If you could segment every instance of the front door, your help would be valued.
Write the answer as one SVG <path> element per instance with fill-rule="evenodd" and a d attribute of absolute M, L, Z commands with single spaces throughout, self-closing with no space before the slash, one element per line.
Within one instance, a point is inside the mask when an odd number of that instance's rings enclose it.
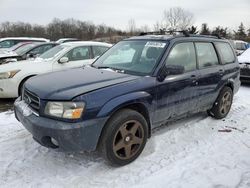
<path fill-rule="evenodd" d="M 179 43 L 174 46 L 170 52 L 165 62 L 166 65 L 178 65 L 184 67 L 184 73 L 179 75 L 171 75 L 167 76 L 163 82 L 158 82 L 157 87 L 157 105 L 155 115 L 153 121 L 157 124 L 160 122 L 162 122 L 174 117 L 184 114 L 195 109 L 197 105 L 197 82 L 199 75 L 198 75 L 194 43 L 190 42 L 183 43 Z"/>
<path fill-rule="evenodd" d="M 55 62 L 53 66 L 53 71 L 62 70 L 72 68 L 76 68 L 81 67 L 85 65 L 91 64 L 94 60 L 91 56 L 91 54 L 90 47 L 86 46 L 80 46 L 74 48 L 68 52 L 63 56 L 61 57 L 67 57 L 69 61 L 65 63 L 62 64 L 58 62 Z"/>

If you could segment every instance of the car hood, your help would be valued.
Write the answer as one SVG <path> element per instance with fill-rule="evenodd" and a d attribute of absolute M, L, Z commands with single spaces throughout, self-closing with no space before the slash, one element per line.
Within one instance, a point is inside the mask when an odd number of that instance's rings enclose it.
<path fill-rule="evenodd" d="M 138 76 L 128 75 L 115 72 L 103 69 L 99 69 L 93 68 L 89 66 L 84 66 L 86 67 L 80 68 L 70 69 L 68 70 L 50 73 L 33 77 L 25 83 L 25 87 L 31 92 L 37 95 L 40 99 L 51 100 L 71 100 L 75 97 L 85 93 L 106 87 L 117 84 L 134 80 L 140 77 Z"/>
<path fill-rule="evenodd" d="M 11 51 L 4 50 L 0 51 L 0 57 L 2 58 L 7 57 L 18 56 L 18 54 L 12 51 Z"/>
<path fill-rule="evenodd" d="M 250 63 L 250 53 L 248 54 L 243 54 L 239 56 L 238 57 L 239 64 L 240 63 Z"/>

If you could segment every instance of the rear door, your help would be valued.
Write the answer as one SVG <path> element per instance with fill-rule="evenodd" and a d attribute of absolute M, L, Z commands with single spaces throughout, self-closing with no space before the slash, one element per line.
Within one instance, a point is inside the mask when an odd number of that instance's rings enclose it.
<path fill-rule="evenodd" d="M 221 82 L 222 84 L 222 79 L 224 75 L 224 69 L 223 65 L 219 63 L 219 59 L 213 43 L 209 42 L 196 42 L 195 45 L 197 54 L 197 58 L 200 76 L 198 80 L 199 92 L 199 106 L 201 109 L 210 107 L 214 102 L 215 101 L 218 94 L 220 87 Z"/>
<path fill-rule="evenodd" d="M 80 46 L 72 49 L 63 56 L 60 58 L 65 57 L 66 57 L 70 60 L 66 63 L 64 63 L 62 64 L 58 62 L 54 63 L 53 68 L 54 72 L 56 70 L 61 70 L 70 68 L 74 68 L 81 67 L 84 65 L 90 64 L 94 61 L 93 57 L 92 59 L 91 50 L 89 46 Z"/>
<path fill-rule="evenodd" d="M 184 43 L 179 43 L 174 46 L 170 52 L 165 62 L 166 65 L 179 65 L 184 67 L 185 73 L 178 75 L 171 75 L 167 76 L 163 82 L 157 82 L 157 106 L 154 120 L 153 121 L 157 123 L 167 120 L 167 119 L 187 113 L 196 109 L 197 101 L 197 85 L 198 75 L 196 59 L 194 43 L 192 42 L 186 42 Z"/>
<path fill-rule="evenodd" d="M 224 75 L 223 80 L 231 80 L 234 84 L 234 92 L 236 92 L 237 91 L 240 84 L 240 68 L 238 63 L 237 62 L 236 57 L 232 48 L 227 42 L 215 42 L 215 45 L 218 52 L 219 52 L 220 58 L 224 68 Z"/>

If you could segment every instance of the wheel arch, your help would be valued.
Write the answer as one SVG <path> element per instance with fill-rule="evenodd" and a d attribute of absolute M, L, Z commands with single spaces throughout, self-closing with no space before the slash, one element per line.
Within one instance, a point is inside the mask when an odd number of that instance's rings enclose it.
<path fill-rule="evenodd" d="M 27 76 L 22 79 L 18 86 L 18 93 L 19 97 L 21 93 L 21 88 L 25 81 L 26 81 L 30 78 L 34 76 L 36 76 L 36 74 L 32 74 L 32 75 Z"/>
<path fill-rule="evenodd" d="M 152 125 L 150 112 L 150 108 L 152 101 L 152 97 L 149 93 L 145 92 L 135 92 L 133 93 L 127 94 L 113 99 L 106 103 L 99 112 L 97 116 L 98 117 L 103 117 L 107 116 L 109 117 L 105 123 L 104 127 L 102 129 L 100 136 L 101 137 L 105 129 L 107 124 L 114 114 L 123 109 L 129 109 L 134 110 L 138 112 L 143 115 L 143 116 L 147 122 L 148 126 L 148 137 L 152 136 L 151 135 L 151 125 Z"/>
<path fill-rule="evenodd" d="M 228 80 L 228 81 L 224 86 L 223 88 L 222 86 L 222 90 L 225 86 L 231 88 L 234 93 L 234 82 L 232 80 Z"/>

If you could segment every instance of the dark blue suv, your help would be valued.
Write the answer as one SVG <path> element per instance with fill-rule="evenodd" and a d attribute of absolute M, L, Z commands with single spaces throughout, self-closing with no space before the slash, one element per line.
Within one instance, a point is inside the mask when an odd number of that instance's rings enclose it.
<path fill-rule="evenodd" d="M 233 99 L 233 95 L 239 90 L 240 84 L 239 78 L 240 70 L 238 62 L 230 43 L 226 40 L 215 37 L 191 35 L 180 35 L 175 36 L 163 35 L 148 35 L 133 37 L 119 42 L 106 52 L 90 66 L 47 74 L 31 78 L 25 83 L 23 95 L 15 101 L 15 113 L 17 118 L 33 136 L 35 140 L 45 147 L 60 149 L 66 151 L 90 151 L 99 150 L 111 164 L 120 165 L 125 165 L 133 161 L 139 156 L 151 134 L 151 130 L 172 119 L 203 111 L 207 111 L 209 115 L 217 119 L 224 118 L 229 112 Z"/>

